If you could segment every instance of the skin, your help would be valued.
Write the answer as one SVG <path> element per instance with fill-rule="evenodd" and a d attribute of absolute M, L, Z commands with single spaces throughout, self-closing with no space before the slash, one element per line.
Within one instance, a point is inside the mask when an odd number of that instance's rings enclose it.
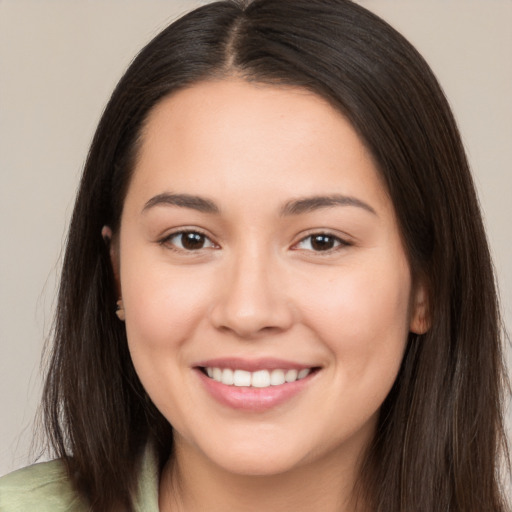
<path fill-rule="evenodd" d="M 321 98 L 298 88 L 265 86 L 233 79 L 200 83 L 166 98 L 151 113 L 143 133 L 143 142 L 124 206 L 120 231 L 112 248 L 112 259 L 124 305 L 128 342 L 135 368 L 150 397 L 175 429 L 176 456 L 161 475 L 160 506 L 162 511 L 289 510 L 354 510 L 352 491 L 362 453 L 374 434 L 378 412 L 397 375 L 409 332 L 425 331 L 425 289 L 419 284 L 413 290 L 411 274 L 391 201 L 368 152 L 346 119 Z M 203 385 L 194 366 L 199 361 L 220 357 L 277 358 L 319 368 L 299 393 L 278 406 L 259 412 L 234 409 L 214 400 Z M 352 198 L 351 204 L 333 204 L 296 213 L 283 212 L 283 206 L 298 199 L 335 194 Z M 216 206 L 218 213 L 151 200 L 162 194 L 186 194 L 205 198 Z M 182 230 L 204 234 L 195 250 L 183 248 Z M 312 244 L 312 234 L 328 234 L 324 251 Z"/>

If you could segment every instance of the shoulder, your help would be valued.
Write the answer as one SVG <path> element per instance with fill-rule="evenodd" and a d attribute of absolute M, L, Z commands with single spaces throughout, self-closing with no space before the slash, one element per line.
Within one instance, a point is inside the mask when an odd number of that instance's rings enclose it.
<path fill-rule="evenodd" d="M 86 512 L 88 507 L 76 493 L 66 473 L 64 466 L 61 461 L 56 460 L 49 462 L 39 463 L 19 470 L 0 478 L 0 512 L 29 512 L 33 511 L 42 512 Z"/>

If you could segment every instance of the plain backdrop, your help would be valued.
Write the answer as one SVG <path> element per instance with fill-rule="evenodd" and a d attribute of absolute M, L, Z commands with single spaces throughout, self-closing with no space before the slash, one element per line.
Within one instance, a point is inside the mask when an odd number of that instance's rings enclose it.
<path fill-rule="evenodd" d="M 41 382 L 39 367 L 41 350 L 50 328 L 62 247 L 80 173 L 95 126 L 112 89 L 137 51 L 173 19 L 202 2 L 169 0 L 90 0 L 86 1 L 52 0 L 0 0 L 0 475 L 30 462 L 29 446 L 32 436 L 32 423 L 40 394 Z M 380 15 L 411 40 L 429 62 L 444 88 L 457 118 L 472 166 L 485 218 L 500 286 L 504 317 L 510 332 L 512 322 L 512 0 L 360 0 L 361 4 Z"/>

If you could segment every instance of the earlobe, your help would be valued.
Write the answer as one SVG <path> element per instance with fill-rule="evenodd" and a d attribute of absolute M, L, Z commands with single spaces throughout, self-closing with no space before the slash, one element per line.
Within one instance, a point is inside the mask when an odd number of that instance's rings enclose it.
<path fill-rule="evenodd" d="M 123 322 L 124 322 L 126 317 L 125 318 L 124 304 L 122 299 L 119 299 L 116 304 L 116 314 L 119 320 Z"/>
<path fill-rule="evenodd" d="M 425 282 L 421 282 L 416 285 L 413 297 L 412 304 L 411 317 L 409 329 L 412 332 L 419 335 L 424 334 L 428 331 L 431 325 L 429 302 L 429 296 Z"/>
<path fill-rule="evenodd" d="M 110 227 L 106 225 L 102 227 L 101 234 L 101 235 L 104 241 L 107 246 L 111 246 L 110 245 L 112 238 L 112 231 Z"/>

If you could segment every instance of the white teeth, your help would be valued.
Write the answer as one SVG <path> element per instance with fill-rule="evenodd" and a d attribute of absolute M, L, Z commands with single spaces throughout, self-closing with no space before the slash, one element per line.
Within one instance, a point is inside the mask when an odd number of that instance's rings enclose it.
<path fill-rule="evenodd" d="M 223 373 L 221 369 L 219 368 L 213 368 L 213 378 L 218 381 L 220 382 L 222 379 L 222 373 Z"/>
<path fill-rule="evenodd" d="M 226 369 L 222 370 L 222 375 L 221 382 L 226 385 L 233 385 L 234 383 L 234 374 L 233 370 L 229 369 Z"/>
<path fill-rule="evenodd" d="M 295 369 L 285 370 L 280 369 L 270 370 L 260 370 L 253 372 L 242 370 L 233 370 L 228 368 L 222 369 L 218 367 L 206 367 L 206 373 L 211 378 L 226 385 L 233 385 L 239 387 L 248 387 L 265 388 L 271 386 L 277 386 L 286 383 L 291 383 L 304 378 L 310 374 L 311 368 L 306 368 L 299 370 Z"/>
<path fill-rule="evenodd" d="M 298 373 L 297 379 L 299 380 L 305 378 L 310 373 L 310 369 L 306 368 L 301 370 Z"/>
<path fill-rule="evenodd" d="M 286 372 L 285 377 L 286 382 L 291 383 L 289 382 L 294 382 L 296 379 L 297 381 L 298 371 L 294 369 L 291 369 Z"/>
<path fill-rule="evenodd" d="M 251 372 L 246 371 L 242 370 L 235 370 L 233 376 L 233 384 L 236 386 L 240 387 L 244 386 L 247 387 L 251 385 Z"/>
<path fill-rule="evenodd" d="M 279 385 L 281 385 L 285 383 L 285 374 L 283 370 L 278 369 L 271 371 L 270 378 L 270 384 L 274 386 Z"/>
<path fill-rule="evenodd" d="M 252 373 L 251 384 L 254 387 L 262 388 L 271 386 L 270 385 L 270 375 L 268 371 L 266 370 L 262 370 Z"/>

